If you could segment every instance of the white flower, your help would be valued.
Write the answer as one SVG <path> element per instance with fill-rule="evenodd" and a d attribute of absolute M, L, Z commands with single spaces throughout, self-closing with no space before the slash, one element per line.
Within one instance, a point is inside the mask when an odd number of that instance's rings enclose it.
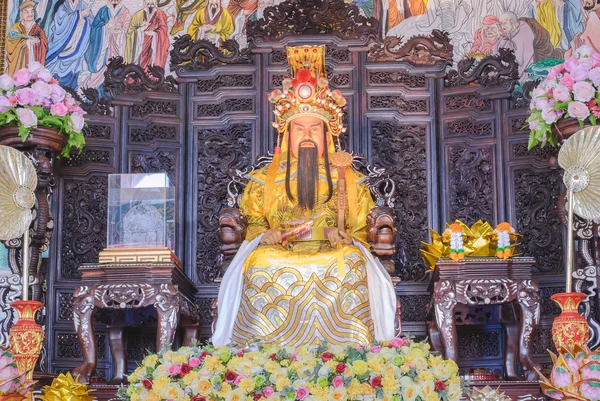
<path fill-rule="evenodd" d="M 4 75 L 0 75 L 0 89 L 7 90 L 11 90 L 14 86 L 14 82 L 11 76 L 7 74 L 2 74 Z"/>

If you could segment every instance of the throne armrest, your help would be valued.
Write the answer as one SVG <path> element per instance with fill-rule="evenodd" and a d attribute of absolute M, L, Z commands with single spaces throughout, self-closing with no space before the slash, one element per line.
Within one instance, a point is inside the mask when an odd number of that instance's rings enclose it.
<path fill-rule="evenodd" d="M 243 241 L 246 235 L 247 220 L 238 208 L 223 208 L 219 213 L 218 235 L 220 246 L 220 250 L 223 257 L 221 263 L 221 274 L 224 274 Z"/>
<path fill-rule="evenodd" d="M 396 251 L 396 246 L 395 244 L 397 232 L 395 225 L 396 219 L 394 211 L 391 207 L 385 206 L 377 206 L 372 209 L 367 217 L 367 240 L 371 246 L 373 254 L 378 257 L 380 261 L 391 275 L 393 276 L 395 272 L 395 266 L 392 258 Z"/>

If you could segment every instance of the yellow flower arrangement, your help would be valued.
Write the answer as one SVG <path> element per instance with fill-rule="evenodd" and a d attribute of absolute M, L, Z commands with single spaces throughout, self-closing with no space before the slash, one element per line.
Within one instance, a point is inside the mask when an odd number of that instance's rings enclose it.
<path fill-rule="evenodd" d="M 455 401 L 461 398 L 461 385 L 456 364 L 430 353 L 428 344 L 412 342 L 404 338 L 397 338 L 389 342 L 377 343 L 370 347 L 331 347 L 327 343 L 310 347 L 286 348 L 251 344 L 244 348 L 200 346 L 184 347 L 177 351 L 170 351 L 160 354 L 147 356 L 140 365 L 129 377 L 129 387 L 119 390 L 118 397 L 124 401 L 352 401 L 356 400 L 419 401 Z"/>

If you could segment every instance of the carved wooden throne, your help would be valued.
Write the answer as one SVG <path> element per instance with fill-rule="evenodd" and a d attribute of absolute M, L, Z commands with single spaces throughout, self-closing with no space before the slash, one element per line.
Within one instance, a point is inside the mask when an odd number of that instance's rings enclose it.
<path fill-rule="evenodd" d="M 395 287 L 401 279 L 395 276 L 395 266 L 392 257 L 396 251 L 395 243 L 397 231 L 395 226 L 396 218 L 393 208 L 395 199 L 395 185 L 384 169 L 377 168 L 368 164 L 365 157 L 357 154 L 353 154 L 354 160 L 353 167 L 368 177 L 366 182 L 377 205 L 372 209 L 367 217 L 367 240 L 371 246 L 371 252 L 380 260 L 392 277 L 392 281 Z M 248 181 L 247 175 L 256 169 L 263 167 L 271 162 L 272 155 L 259 157 L 255 166 L 242 170 L 230 170 L 228 173 L 231 179 L 228 185 L 228 193 L 227 206 L 220 211 L 218 232 L 222 257 L 220 275 L 224 274 L 244 239 L 246 234 L 247 221 L 240 211 L 239 207 L 243 193 Z M 395 321 L 395 329 L 397 337 L 401 332 L 401 304 L 397 297 L 397 307 Z M 212 330 L 214 330 L 218 315 L 218 308 L 217 299 L 214 299 L 212 305 Z M 219 277 L 215 282 L 220 283 Z"/>

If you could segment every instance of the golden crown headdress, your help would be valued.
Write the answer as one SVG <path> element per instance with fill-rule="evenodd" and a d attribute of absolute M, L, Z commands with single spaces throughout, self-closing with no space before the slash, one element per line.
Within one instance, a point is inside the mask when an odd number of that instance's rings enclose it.
<path fill-rule="evenodd" d="M 281 136 L 286 130 L 288 125 L 293 119 L 302 115 L 312 115 L 322 120 L 327 124 L 329 132 L 334 136 L 338 136 L 346 131 L 342 121 L 343 115 L 342 107 L 347 103 L 339 90 L 330 90 L 326 76 L 325 63 L 325 45 L 305 46 L 287 47 L 287 56 L 290 69 L 291 77 L 283 80 L 283 90 L 276 89 L 272 91 L 268 98 L 270 102 L 274 104 L 275 121 L 273 125 Z"/>

